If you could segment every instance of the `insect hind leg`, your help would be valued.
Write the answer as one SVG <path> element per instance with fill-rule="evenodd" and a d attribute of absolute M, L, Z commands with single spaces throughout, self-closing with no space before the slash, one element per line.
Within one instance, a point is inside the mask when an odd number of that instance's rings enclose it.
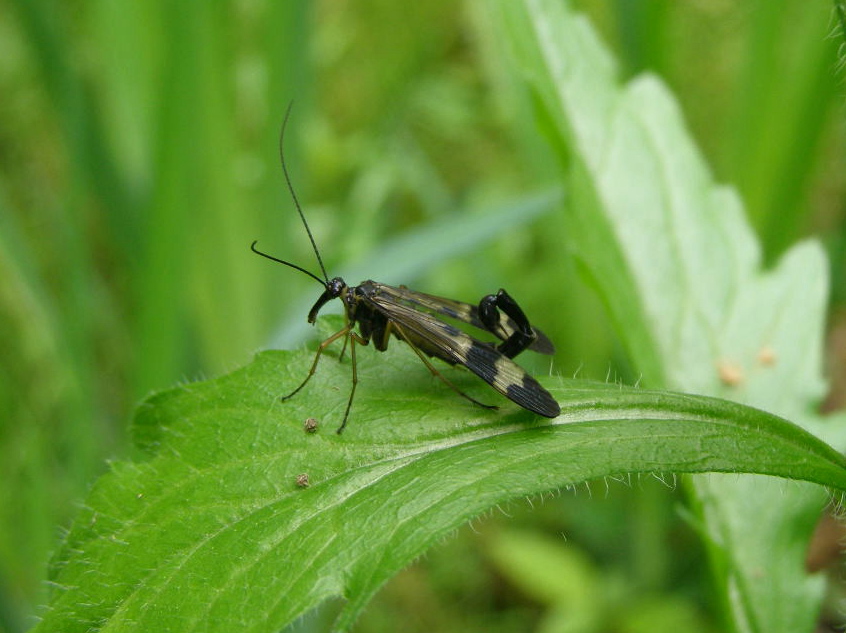
<path fill-rule="evenodd" d="M 319 345 L 311 367 L 306 377 L 303 381 L 297 388 L 287 395 L 280 397 L 280 401 L 287 401 L 299 392 L 309 381 L 315 372 L 319 361 L 326 348 L 341 337 L 345 337 L 350 333 L 351 327 L 348 325 L 326 339 Z"/>
<path fill-rule="evenodd" d="M 479 401 L 467 394 L 454 384 L 437 370 L 437 369 L 425 355 L 405 334 L 402 328 L 394 322 L 390 322 L 387 327 L 396 331 L 402 339 L 417 355 L 424 364 L 435 377 L 439 379 L 459 395 L 476 405 L 488 409 L 495 410 L 499 408 L 497 405 L 491 405 Z"/>

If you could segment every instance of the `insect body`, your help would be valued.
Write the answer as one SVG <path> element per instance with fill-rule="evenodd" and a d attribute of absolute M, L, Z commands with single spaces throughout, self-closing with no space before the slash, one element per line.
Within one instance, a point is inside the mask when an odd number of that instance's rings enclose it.
<path fill-rule="evenodd" d="M 257 254 L 301 271 L 321 283 L 325 289 L 308 314 L 308 323 L 315 323 L 318 313 L 327 302 L 339 298 L 343 301 L 346 325 L 320 344 L 309 372 L 301 384 L 281 400 L 290 399 L 303 388 L 314 374 L 320 358 L 327 347 L 340 338 L 349 343 L 352 368 L 352 386 L 342 422 L 336 432 L 341 433 L 347 422 L 357 385 L 356 344 L 366 345 L 372 340 L 377 351 L 386 351 L 391 335 L 407 343 L 434 375 L 466 399 L 486 408 L 498 408 L 477 401 L 456 387 L 431 364 L 429 358 L 436 357 L 452 365 L 462 365 L 484 380 L 496 390 L 523 408 L 547 417 L 555 417 L 561 412 L 558 403 L 538 382 L 511 359 L 526 349 L 548 354 L 554 353 L 554 346 L 544 334 L 532 326 L 520 307 L 505 290 L 483 297 L 478 306 L 367 280 L 356 286 L 349 286 L 339 277 L 329 279 L 312 235 L 291 184 L 282 150 L 285 127 L 290 111 L 289 107 L 280 141 L 280 154 L 286 181 L 312 245 L 323 275 L 323 279 L 301 267 L 259 251 L 254 241 L 250 248 Z M 443 315 L 493 334 L 500 340 L 499 344 L 477 340 L 444 320 Z"/>

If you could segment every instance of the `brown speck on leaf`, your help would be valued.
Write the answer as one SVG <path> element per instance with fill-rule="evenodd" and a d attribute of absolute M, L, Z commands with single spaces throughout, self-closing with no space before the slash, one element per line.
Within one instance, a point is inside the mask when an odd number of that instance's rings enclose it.
<path fill-rule="evenodd" d="M 760 365 L 765 366 L 772 366 L 777 362 L 777 357 L 775 352 L 772 347 L 768 345 L 764 345 L 760 350 L 757 358 Z"/>
<path fill-rule="evenodd" d="M 745 378 L 742 368 L 735 363 L 727 360 L 722 360 L 717 362 L 717 368 L 719 379 L 724 385 L 732 387 L 737 386 L 743 383 Z"/>

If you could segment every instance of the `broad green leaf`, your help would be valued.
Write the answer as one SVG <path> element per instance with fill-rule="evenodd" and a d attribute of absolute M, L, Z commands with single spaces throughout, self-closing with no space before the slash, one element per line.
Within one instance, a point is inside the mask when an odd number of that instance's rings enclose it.
<path fill-rule="evenodd" d="M 97 482 L 51 567 L 53 598 L 37 631 L 277 631 L 333 596 L 348 600 L 336 626 L 345 631 L 375 592 L 389 578 L 454 529 L 499 503 L 560 488 L 594 478 L 621 474 L 719 471 L 767 473 L 846 490 L 846 464 L 838 453 L 803 430 L 775 416 L 728 401 L 555 378 L 543 382 L 562 403 L 562 415 L 554 420 L 540 419 L 497 396 L 467 371 L 447 369 L 448 376 L 473 396 L 502 405 L 498 412 L 471 406 L 433 378 L 408 349 L 397 344 L 380 356 L 367 347 L 359 350 L 359 387 L 350 423 L 342 436 L 334 432 L 346 403 L 351 378 L 349 362 L 339 363 L 328 353 L 308 387 L 284 404 L 277 399 L 301 380 L 313 359 L 310 352 L 264 352 L 245 368 L 209 382 L 186 384 L 152 397 L 139 408 L 132 430 L 138 451 L 137 460 L 118 462 Z M 306 417 L 320 421 L 317 434 L 303 431 Z M 299 475 L 307 473 L 310 487 L 297 486 Z"/>
<path fill-rule="evenodd" d="M 742 205 L 732 188 L 717 186 L 685 127 L 677 104 L 659 79 L 645 74 L 620 87 L 614 63 L 588 23 L 557 0 L 524 0 L 497 3 L 501 22 L 522 73 L 540 104 L 554 147 L 566 147 L 572 167 L 568 227 L 572 247 L 585 272 L 604 299 L 645 385 L 723 396 L 758 406 L 793 419 L 842 447 L 844 423 L 826 423 L 810 413 L 826 389 L 820 373 L 827 280 L 826 264 L 820 247 L 811 241 L 792 248 L 773 271 L 762 270 L 759 246 L 744 217 Z M 739 630 L 797 632 L 812 629 L 822 594 L 823 580 L 806 574 L 803 561 L 808 537 L 826 500 L 819 490 L 800 485 L 786 486 L 753 478 L 695 478 L 692 489 L 724 597 Z M 759 582 L 764 569 L 768 582 Z"/>

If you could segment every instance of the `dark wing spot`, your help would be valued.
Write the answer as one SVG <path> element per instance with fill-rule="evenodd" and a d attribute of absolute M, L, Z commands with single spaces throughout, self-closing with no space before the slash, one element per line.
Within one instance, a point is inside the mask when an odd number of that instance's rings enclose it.
<path fill-rule="evenodd" d="M 523 376 L 522 384 L 512 384 L 506 387 L 506 397 L 526 408 L 546 417 L 554 418 L 560 414 L 560 406 L 552 397 L 536 380 L 527 373 Z"/>
<path fill-rule="evenodd" d="M 463 333 L 462 331 L 453 325 L 444 323 L 443 328 L 444 332 L 451 336 L 456 336 Z"/>
<path fill-rule="evenodd" d="M 492 348 L 474 340 L 466 353 L 465 363 L 480 377 L 490 384 L 494 384 L 498 371 L 495 365 L 495 359 L 499 354 L 495 352 Z"/>

